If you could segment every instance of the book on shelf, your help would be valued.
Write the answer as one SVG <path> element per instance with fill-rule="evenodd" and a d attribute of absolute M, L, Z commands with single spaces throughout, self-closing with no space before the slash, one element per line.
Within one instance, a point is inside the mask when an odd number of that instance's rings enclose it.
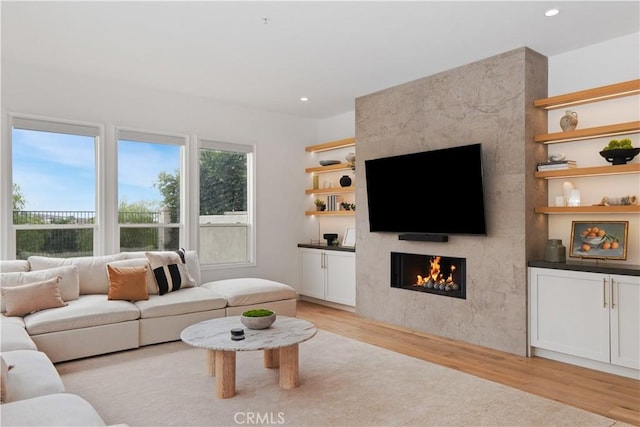
<path fill-rule="evenodd" d="M 563 161 L 553 161 L 538 163 L 537 170 L 540 171 L 551 170 L 566 169 L 578 167 L 577 166 L 576 162 L 572 160 L 565 160 Z"/>

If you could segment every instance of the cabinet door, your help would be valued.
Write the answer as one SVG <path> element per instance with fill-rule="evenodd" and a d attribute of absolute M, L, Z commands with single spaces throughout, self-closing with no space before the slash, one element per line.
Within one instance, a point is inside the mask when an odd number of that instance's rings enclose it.
<path fill-rule="evenodd" d="M 560 270 L 537 268 L 530 268 L 531 340 L 532 346 L 609 363 L 609 290 L 608 275 Z"/>
<path fill-rule="evenodd" d="M 355 279 L 355 254 L 351 252 L 327 252 L 327 278 L 326 299 L 329 301 L 352 306 L 355 306 L 355 296 L 356 292 Z"/>
<path fill-rule="evenodd" d="M 640 369 L 640 277 L 634 276 L 611 275 L 611 363 L 618 365 L 636 369 Z"/>
<path fill-rule="evenodd" d="M 325 262 L 324 252 L 320 250 L 301 248 L 299 251 L 299 290 L 300 294 L 320 299 L 325 299 Z"/>

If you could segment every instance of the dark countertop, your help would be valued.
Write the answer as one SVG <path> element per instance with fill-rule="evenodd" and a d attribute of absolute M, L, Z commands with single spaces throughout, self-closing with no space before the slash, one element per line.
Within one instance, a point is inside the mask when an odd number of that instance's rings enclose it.
<path fill-rule="evenodd" d="M 601 261 L 596 264 L 595 262 L 585 262 L 569 261 L 564 263 L 541 261 L 528 261 L 528 267 L 536 267 L 554 269 L 577 271 L 598 273 L 611 274 L 616 274 L 632 276 L 640 276 L 640 265 L 622 264 L 611 262 L 607 262 Z"/>
<path fill-rule="evenodd" d="M 303 248 L 321 249 L 323 250 L 332 251 L 355 252 L 355 248 L 350 247 L 332 246 L 325 245 L 319 244 L 306 244 L 300 243 L 299 242 L 298 247 Z"/>

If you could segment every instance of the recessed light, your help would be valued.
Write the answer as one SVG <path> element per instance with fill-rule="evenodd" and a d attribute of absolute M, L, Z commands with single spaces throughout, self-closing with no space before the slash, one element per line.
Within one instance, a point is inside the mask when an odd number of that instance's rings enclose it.
<path fill-rule="evenodd" d="M 307 97 L 302 97 L 301 96 L 300 101 L 305 102 L 309 100 Z"/>
<path fill-rule="evenodd" d="M 545 12 L 545 16 L 549 17 L 554 16 L 560 13 L 558 9 L 550 9 Z"/>

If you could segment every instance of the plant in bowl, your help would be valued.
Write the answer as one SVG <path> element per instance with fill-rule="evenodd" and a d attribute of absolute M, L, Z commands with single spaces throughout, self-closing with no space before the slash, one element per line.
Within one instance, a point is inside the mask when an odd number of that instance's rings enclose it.
<path fill-rule="evenodd" d="M 314 202 L 317 211 L 324 211 L 326 208 L 326 204 L 323 200 L 319 199 L 316 199 Z"/>
<path fill-rule="evenodd" d="M 630 139 L 625 137 L 624 139 L 618 140 L 614 139 L 610 141 L 608 145 L 604 147 L 600 154 L 601 156 L 614 165 L 626 164 L 626 163 L 634 158 L 640 152 L 640 148 L 634 148 Z"/>
<path fill-rule="evenodd" d="M 241 316 L 241 323 L 245 326 L 250 329 L 265 329 L 269 327 L 274 323 L 276 319 L 276 315 L 273 311 L 266 309 L 254 309 L 243 312 Z"/>

